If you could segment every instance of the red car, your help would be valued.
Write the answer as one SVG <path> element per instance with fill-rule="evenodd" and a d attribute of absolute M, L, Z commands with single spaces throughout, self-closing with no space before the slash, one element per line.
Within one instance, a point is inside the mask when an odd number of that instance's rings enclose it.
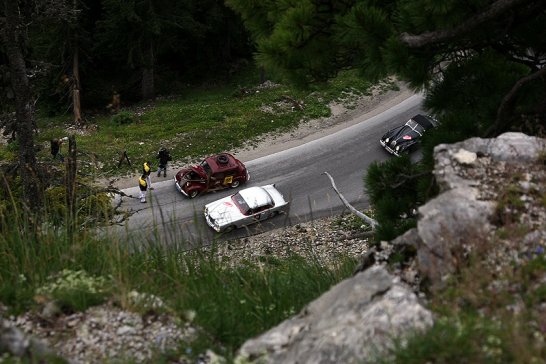
<path fill-rule="evenodd" d="M 248 181 L 251 178 L 244 164 L 229 153 L 222 153 L 205 158 L 199 165 L 183 169 L 178 172 L 175 177 L 175 186 L 181 193 L 190 198 L 193 198 L 202 193 L 211 191 L 215 191 L 228 188 L 235 188 Z"/>

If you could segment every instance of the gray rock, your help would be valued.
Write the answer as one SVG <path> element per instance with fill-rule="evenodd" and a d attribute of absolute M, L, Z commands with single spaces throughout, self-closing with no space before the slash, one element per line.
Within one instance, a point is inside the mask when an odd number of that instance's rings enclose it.
<path fill-rule="evenodd" d="M 454 159 L 454 160 L 461 164 L 467 165 L 471 165 L 475 162 L 477 158 L 477 154 L 476 153 L 467 151 L 463 149 L 459 149 L 459 151 L 453 155 Z"/>
<path fill-rule="evenodd" d="M 546 140 L 541 138 L 530 136 L 517 132 L 508 132 L 502 134 L 496 138 L 488 139 L 476 138 L 471 138 L 464 141 L 452 144 L 441 144 L 435 147 L 434 152 L 436 154 L 448 149 L 454 154 L 461 149 L 481 155 L 489 156 L 495 161 L 518 162 L 534 162 L 546 148 Z"/>
<path fill-rule="evenodd" d="M 367 363 L 391 346 L 393 337 L 401 337 L 411 332 L 429 327 L 433 322 L 432 314 L 419 303 L 416 296 L 408 287 L 386 271 L 383 267 L 376 266 L 340 283 L 311 303 L 297 316 L 284 322 L 256 338 L 249 340 L 240 349 L 235 362 L 284 363 Z"/>
<path fill-rule="evenodd" d="M 480 201 L 476 199 L 477 191 L 471 188 L 458 188 L 443 193 L 419 208 L 420 218 L 417 228 L 421 241 L 417 248 L 417 257 L 419 270 L 423 278 L 428 278 L 433 286 L 439 285 L 445 276 L 455 270 L 465 251 L 465 245 L 479 244 L 489 233 L 491 229 L 489 219 L 493 212 L 495 204 L 488 201 Z"/>
<path fill-rule="evenodd" d="M 38 360 L 47 356 L 52 358 L 54 355 L 50 349 L 48 349 L 45 343 L 32 337 L 26 335 L 19 329 L 13 326 L 12 324 L 0 317 L 0 355 L 6 352 L 15 357 Z"/>

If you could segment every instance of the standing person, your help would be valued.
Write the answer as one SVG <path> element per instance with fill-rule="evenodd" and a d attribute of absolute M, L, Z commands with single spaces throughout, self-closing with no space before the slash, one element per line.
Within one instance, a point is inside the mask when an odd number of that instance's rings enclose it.
<path fill-rule="evenodd" d="M 139 198 L 141 203 L 146 203 L 146 194 L 148 186 L 147 180 L 147 176 L 146 176 L 143 174 L 139 179 L 139 185 L 140 191 Z"/>
<path fill-rule="evenodd" d="M 143 176 L 145 176 L 147 184 L 147 187 L 151 190 L 153 189 L 151 183 L 151 177 L 150 177 L 152 169 L 151 168 L 151 163 L 148 161 L 147 161 L 143 163 Z"/>
<path fill-rule="evenodd" d="M 51 152 L 53 160 L 58 158 L 61 162 L 64 162 L 64 156 L 61 154 L 60 149 L 63 142 L 69 138 L 65 137 L 64 138 L 58 139 L 56 138 L 51 140 L 50 145 L 51 143 Z"/>
<path fill-rule="evenodd" d="M 166 174 L 168 161 L 171 161 L 172 159 L 169 152 L 166 148 L 161 148 L 158 153 L 156 157 L 159 161 L 159 165 L 157 173 L 157 177 L 160 177 L 161 173 L 162 170 L 165 178 Z"/>

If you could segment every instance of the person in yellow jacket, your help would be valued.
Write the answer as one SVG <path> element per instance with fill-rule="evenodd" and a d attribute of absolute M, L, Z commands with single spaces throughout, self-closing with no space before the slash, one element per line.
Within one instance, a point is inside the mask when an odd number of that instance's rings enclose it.
<path fill-rule="evenodd" d="M 148 177 L 143 174 L 139 179 L 139 185 L 140 191 L 139 198 L 141 203 L 146 203 L 146 194 L 148 187 L 147 178 Z"/>
<path fill-rule="evenodd" d="M 147 185 L 150 190 L 152 190 L 151 177 L 150 177 L 152 170 L 151 165 L 149 161 L 145 161 L 143 164 L 143 174 L 146 178 Z"/>

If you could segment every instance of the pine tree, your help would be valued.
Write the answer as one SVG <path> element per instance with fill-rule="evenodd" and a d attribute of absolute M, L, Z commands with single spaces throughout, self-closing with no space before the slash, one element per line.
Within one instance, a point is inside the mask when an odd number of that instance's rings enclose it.
<path fill-rule="evenodd" d="M 348 67 L 357 67 L 369 78 L 376 79 L 394 73 L 417 89 L 433 89 L 442 85 L 449 69 L 462 67 L 477 74 L 497 67 L 497 74 L 492 80 L 496 98 L 494 114 L 489 116 L 480 132 L 489 135 L 497 134 L 509 128 L 523 125 L 531 116 L 544 110 L 544 81 L 546 57 L 546 42 L 543 36 L 546 26 L 546 1 L 506 0 L 435 1 L 427 0 L 405 1 L 325 1 L 321 0 L 279 1 L 228 0 L 227 4 L 240 14 L 257 43 L 257 60 L 267 68 L 280 70 L 290 78 L 299 82 L 311 82 L 330 77 L 339 70 Z M 466 87 L 478 89 L 477 80 L 466 77 Z M 427 105 L 439 111 L 450 111 L 433 101 Z M 492 99 L 490 93 L 477 97 Z M 541 115 L 539 122 L 546 122 L 545 117 Z M 453 92 L 452 97 L 460 96 Z"/>
<path fill-rule="evenodd" d="M 23 14 L 27 13 L 20 5 L 19 1 L 13 0 L 4 0 L 2 6 L 3 20 L 0 29 L 0 38 L 8 60 L 11 77 L 11 85 L 14 93 L 16 121 L 15 128 L 18 147 L 19 174 L 21 178 L 24 192 L 23 196 L 27 208 L 38 209 L 41 205 L 42 197 L 40 180 L 37 165 L 36 155 L 34 147 L 34 137 L 35 121 L 34 100 L 32 94 L 25 61 L 26 27 L 26 22 Z"/>
<path fill-rule="evenodd" d="M 279 70 L 290 79 L 304 83 L 329 78 L 343 68 L 358 68 L 364 77 L 372 80 L 395 74 L 414 88 L 426 91 L 425 105 L 441 122 L 441 127 L 423 138 L 423 161 L 415 166 L 403 158 L 370 166 L 365 184 L 379 221 L 378 236 L 384 239 L 392 238 L 413 224 L 410 210 L 436 193 L 432 175 L 432 148 L 439 143 L 454 142 L 473 136 L 494 136 L 508 130 L 520 130 L 544 135 L 546 122 L 546 0 L 470 0 L 466 1 L 406 0 L 326 1 L 322 0 L 278 1 L 227 0 L 227 4 L 240 14 L 257 44 L 257 60 L 266 68 Z"/>

